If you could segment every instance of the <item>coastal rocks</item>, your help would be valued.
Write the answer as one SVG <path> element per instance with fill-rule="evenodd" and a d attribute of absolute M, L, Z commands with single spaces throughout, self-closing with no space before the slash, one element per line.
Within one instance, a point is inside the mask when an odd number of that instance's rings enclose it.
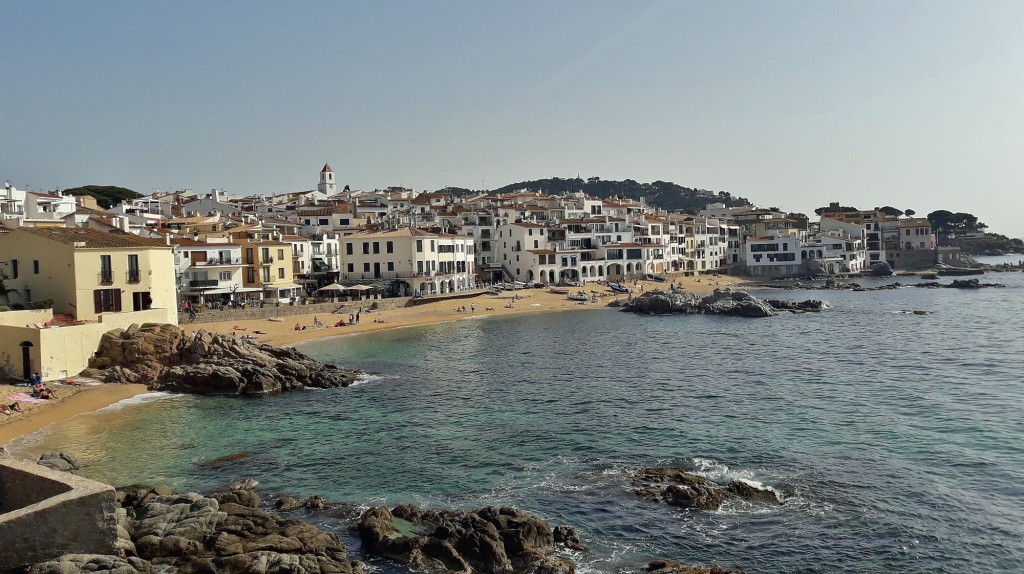
<path fill-rule="evenodd" d="M 774 310 L 785 310 L 798 313 L 805 312 L 821 312 L 830 308 L 830 305 L 820 300 L 791 301 L 778 299 L 767 299 L 765 300 Z"/>
<path fill-rule="evenodd" d="M 717 566 L 713 566 L 709 568 L 695 567 L 689 567 L 674 562 L 662 560 L 655 560 L 648 563 L 641 572 L 656 574 L 746 574 L 742 571 L 727 570 Z"/>
<path fill-rule="evenodd" d="M 163 570 L 170 567 L 186 573 L 255 574 L 362 574 L 362 564 L 350 560 L 345 549 L 333 534 L 325 533 L 308 523 L 283 519 L 257 508 L 260 502 L 259 496 L 247 488 L 207 497 L 195 493 L 179 494 L 158 494 L 157 489 L 134 488 L 126 490 L 121 497 L 130 519 L 129 531 L 138 556 Z"/>
<path fill-rule="evenodd" d="M 794 302 L 778 300 L 760 300 L 743 291 L 732 291 L 728 289 L 717 289 L 710 295 L 702 297 L 680 290 L 665 292 L 656 291 L 643 294 L 625 304 L 623 310 L 628 312 L 659 315 L 666 314 L 710 314 L 757 318 L 770 317 L 775 315 L 776 310 L 811 311 L 820 311 L 829 307 L 821 301 L 812 301 Z"/>
<path fill-rule="evenodd" d="M 124 558 L 110 555 L 75 554 L 66 554 L 56 559 L 36 564 L 28 569 L 27 574 L 71 574 L 81 572 L 109 572 L 119 574 L 153 574 L 154 570 L 152 564 L 145 560 L 135 557 Z"/>
<path fill-rule="evenodd" d="M 954 280 L 948 284 L 944 284 L 936 282 L 925 282 L 916 284 L 915 287 L 926 288 L 949 288 L 969 290 L 985 288 L 1005 288 L 1005 284 L 993 283 L 982 283 L 977 279 L 966 279 L 964 280 Z"/>
<path fill-rule="evenodd" d="M 80 469 L 77 458 L 70 454 L 61 452 L 59 453 L 43 453 L 38 459 L 37 464 L 58 471 L 69 472 L 73 473 Z"/>
<path fill-rule="evenodd" d="M 360 518 L 356 528 L 365 549 L 372 554 L 433 572 L 483 572 L 492 573 L 507 572 L 539 574 L 571 574 L 576 570 L 572 561 L 554 555 L 556 540 L 554 532 L 543 520 L 513 508 L 488 507 L 468 512 L 457 510 L 423 510 L 411 505 L 402 505 L 389 510 L 384 507 L 369 508 Z M 564 527 L 557 529 L 560 539 L 579 546 L 578 535 L 571 529 Z"/>
<path fill-rule="evenodd" d="M 147 384 L 151 389 L 209 395 L 244 395 L 261 396 L 309 387 L 332 388 L 347 386 L 355 380 L 356 373 L 318 362 L 293 349 L 286 349 L 246 341 L 232 336 L 213 334 L 201 331 L 191 335 L 172 325 L 160 324 L 145 324 L 111 331 L 102 336 L 96 355 L 90 360 L 90 369 L 84 374 L 110 382 Z"/>
<path fill-rule="evenodd" d="M 634 493 L 650 500 L 688 509 L 715 510 L 730 498 L 738 498 L 749 501 L 775 504 L 780 502 L 773 491 L 756 487 L 744 482 L 735 480 L 725 485 L 721 485 L 705 477 L 690 473 L 680 468 L 646 468 L 634 480 Z"/>

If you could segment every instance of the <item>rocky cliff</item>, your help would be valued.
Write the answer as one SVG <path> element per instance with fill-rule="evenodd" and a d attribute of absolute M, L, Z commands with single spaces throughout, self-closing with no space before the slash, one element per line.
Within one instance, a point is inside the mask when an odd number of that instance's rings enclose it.
<path fill-rule="evenodd" d="M 681 290 L 673 290 L 668 292 L 654 291 L 643 294 L 624 305 L 623 311 L 645 314 L 710 314 L 760 318 L 774 316 L 777 310 L 785 310 L 797 312 L 820 311 L 827 309 L 828 305 L 820 301 L 812 300 L 797 302 L 774 300 L 767 301 L 756 298 L 745 292 L 726 289 L 716 289 L 713 294 L 702 297 L 693 293 Z"/>
<path fill-rule="evenodd" d="M 332 388 L 347 386 L 354 381 L 356 373 L 318 362 L 293 349 L 276 347 L 247 341 L 232 336 L 214 334 L 201 331 L 190 334 L 173 325 L 163 324 L 145 324 L 111 331 L 104 335 L 85 375 L 110 382 L 147 384 L 151 389 L 210 395 L 268 395 L 307 387 Z"/>

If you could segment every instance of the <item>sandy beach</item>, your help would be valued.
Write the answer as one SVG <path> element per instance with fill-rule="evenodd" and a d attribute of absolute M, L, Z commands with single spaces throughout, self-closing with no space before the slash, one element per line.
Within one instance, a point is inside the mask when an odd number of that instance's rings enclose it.
<path fill-rule="evenodd" d="M 604 285 L 589 284 L 569 289 L 571 293 L 583 292 L 596 295 L 596 302 L 581 303 L 570 300 L 563 294 L 552 293 L 545 289 L 527 289 L 497 294 L 483 293 L 474 297 L 433 302 L 397 309 L 363 313 L 357 325 L 334 326 L 340 318 L 348 324 L 348 316 L 315 314 L 284 317 L 282 321 L 259 319 L 181 326 L 187 331 L 204 331 L 252 338 L 259 342 L 280 346 L 286 346 L 320 338 L 475 318 L 562 311 L 603 309 L 614 300 L 626 300 L 627 295 L 615 295 Z M 106 384 L 95 386 L 67 386 L 50 383 L 56 397 L 45 403 L 22 403 L 25 412 L 12 415 L 0 415 L 0 446 L 14 438 L 40 430 L 50 424 L 86 412 L 91 412 L 145 392 L 146 386 Z M 723 276 L 671 277 L 670 281 L 678 287 L 697 294 L 704 294 L 743 282 L 742 278 Z M 647 291 L 668 289 L 668 283 L 641 281 L 630 285 L 634 296 Z M 9 395 L 29 391 L 26 387 L 0 385 L 0 399 L 10 405 Z M 315 327 L 315 318 L 326 326 Z M 295 325 L 304 326 L 306 330 L 295 330 Z"/>

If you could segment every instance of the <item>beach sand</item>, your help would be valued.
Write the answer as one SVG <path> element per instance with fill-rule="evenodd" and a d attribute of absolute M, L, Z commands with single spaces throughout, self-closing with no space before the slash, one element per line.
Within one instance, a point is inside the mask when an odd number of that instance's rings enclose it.
<path fill-rule="evenodd" d="M 615 295 L 604 285 L 593 283 L 567 289 L 571 292 L 598 293 L 597 303 L 581 303 L 567 299 L 566 295 L 551 293 L 545 289 L 527 289 L 496 294 L 483 293 L 474 297 L 437 301 L 398 309 L 363 313 L 359 325 L 332 327 L 341 318 L 348 322 L 348 315 L 326 314 L 286 316 L 280 322 L 265 319 L 182 325 L 187 332 L 199 331 L 255 337 L 256 341 L 278 346 L 286 346 L 318 338 L 453 321 L 462 319 L 559 311 L 603 309 L 613 300 L 626 300 L 626 295 Z M 23 403 L 26 412 L 13 415 L 0 415 L 0 446 L 14 438 L 39 430 L 50 424 L 86 412 L 91 412 L 147 391 L 145 385 L 64 386 L 51 383 L 56 398 L 46 403 Z M 678 287 L 697 294 L 710 294 L 714 289 L 734 286 L 745 279 L 727 276 L 682 277 L 670 275 L 670 281 Z M 669 283 L 642 281 L 628 285 L 636 296 L 643 291 L 668 290 Z M 29 391 L 26 387 L 0 386 L 0 400 L 10 403 L 7 399 L 12 394 Z M 314 328 L 314 315 L 328 327 Z M 296 324 L 305 326 L 306 330 L 294 330 Z M 458 312 L 458 308 L 464 306 L 468 312 Z M 468 311 L 472 304 L 477 308 L 474 312 Z"/>
<path fill-rule="evenodd" d="M 5 444 L 13 438 L 39 430 L 53 423 L 70 418 L 78 414 L 95 411 L 124 399 L 148 392 L 145 385 L 102 384 L 95 386 L 73 386 L 49 384 L 55 394 L 54 398 L 45 403 L 20 403 L 25 412 L 11 415 L 0 414 L 0 445 Z M 8 397 L 16 393 L 22 393 L 31 390 L 26 387 L 16 387 L 8 385 L 0 385 L 0 398 L 6 405 L 12 402 Z"/>

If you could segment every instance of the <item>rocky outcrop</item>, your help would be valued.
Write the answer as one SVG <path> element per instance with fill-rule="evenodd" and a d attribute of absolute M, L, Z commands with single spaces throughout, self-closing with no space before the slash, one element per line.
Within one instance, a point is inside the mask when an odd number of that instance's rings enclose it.
<path fill-rule="evenodd" d="M 389 510 L 384 507 L 369 508 L 359 519 L 357 530 L 364 547 L 369 553 L 417 568 L 439 573 L 460 572 L 547 574 L 573 574 L 576 565 L 570 560 L 555 555 L 556 535 L 564 542 L 579 545 L 578 535 L 571 529 L 562 526 L 553 530 L 543 520 L 514 508 L 487 507 L 469 512 L 457 510 L 422 510 L 412 505 L 402 505 Z"/>
<path fill-rule="evenodd" d="M 713 566 L 709 568 L 684 566 L 675 562 L 660 560 L 656 560 L 650 562 L 640 571 L 653 574 L 745 574 L 743 571 L 727 570 L 719 566 Z"/>
<path fill-rule="evenodd" d="M 665 292 L 656 291 L 645 293 L 624 304 L 623 310 L 628 312 L 659 315 L 668 314 L 713 314 L 757 318 L 770 317 L 775 315 L 776 310 L 820 311 L 829 307 L 821 301 L 790 302 L 776 299 L 767 301 L 758 299 L 743 291 L 733 291 L 729 289 L 716 289 L 713 294 L 702 297 L 692 293 L 680 290 Z"/>
<path fill-rule="evenodd" d="M 705 477 L 693 474 L 679 468 L 646 468 L 634 480 L 634 493 L 650 500 L 688 509 L 709 510 L 716 510 L 726 501 L 731 498 L 739 498 L 750 501 L 774 504 L 780 502 L 773 491 L 756 487 L 741 481 L 733 481 L 725 485 L 719 484 Z"/>
<path fill-rule="evenodd" d="M 969 290 L 985 288 L 1005 288 L 1005 284 L 993 283 L 982 283 L 977 279 L 966 279 L 962 280 L 954 280 L 950 283 L 944 284 L 937 282 L 924 282 L 913 285 L 916 287 L 925 288 L 945 288 L 964 289 Z"/>
<path fill-rule="evenodd" d="M 41 455 L 37 461 L 37 464 L 54 470 L 74 473 L 80 469 L 77 458 L 70 454 L 62 452 L 57 453 L 45 453 Z"/>
<path fill-rule="evenodd" d="M 261 574 L 361 574 L 363 565 L 349 559 L 348 554 L 335 535 L 324 532 L 305 522 L 284 519 L 259 509 L 260 497 L 250 488 L 234 489 L 211 498 L 194 493 L 174 494 L 164 488 L 131 487 L 119 493 L 129 518 L 129 532 L 138 557 L 163 570 L 169 567 L 184 573 Z M 252 483 L 234 486 L 256 486 Z"/>
<path fill-rule="evenodd" d="M 355 380 L 356 373 L 318 362 L 295 350 L 246 341 L 232 336 L 215 334 L 200 331 L 190 334 L 171 324 L 145 324 L 111 331 L 102 336 L 96 355 L 90 360 L 90 369 L 82 374 L 110 382 L 147 384 L 151 389 L 210 395 L 269 395 L 306 387 L 331 388 L 347 386 Z"/>

